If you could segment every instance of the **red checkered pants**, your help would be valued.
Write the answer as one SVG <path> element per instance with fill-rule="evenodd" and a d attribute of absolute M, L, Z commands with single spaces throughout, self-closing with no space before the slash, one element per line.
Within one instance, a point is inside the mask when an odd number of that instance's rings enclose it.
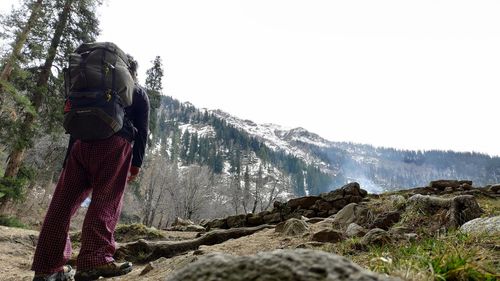
<path fill-rule="evenodd" d="M 77 269 L 89 269 L 113 261 L 113 255 L 115 251 L 114 230 L 120 215 L 122 200 L 132 156 L 130 142 L 118 136 L 113 136 L 107 139 L 89 142 L 76 141 L 73 145 L 65 167 L 61 174 L 43 224 L 40 234 L 32 266 L 32 270 L 38 273 L 53 273 L 61 270 L 71 256 L 71 245 L 68 234 L 71 218 L 88 195 L 92 192 L 92 199 L 87 211 L 83 225 L 81 237 L 81 249 L 77 261 Z"/>

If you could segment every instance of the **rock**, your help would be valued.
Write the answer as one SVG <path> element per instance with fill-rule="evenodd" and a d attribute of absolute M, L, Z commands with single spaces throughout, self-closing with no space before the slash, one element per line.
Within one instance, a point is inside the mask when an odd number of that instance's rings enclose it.
<path fill-rule="evenodd" d="M 389 231 L 390 234 L 393 235 L 403 235 L 407 233 L 414 231 L 415 230 L 407 227 L 401 226 L 397 226 L 399 227 L 392 227 Z"/>
<path fill-rule="evenodd" d="M 152 262 L 150 262 L 148 263 L 141 272 L 140 274 L 141 276 L 146 274 L 155 269 L 159 267 L 158 266 L 167 261 L 167 258 L 163 257 L 162 257 L 157 260 Z"/>
<path fill-rule="evenodd" d="M 174 226 L 183 226 L 194 225 L 194 224 L 191 220 L 187 219 L 183 219 L 179 217 L 176 217 L 173 224 L 171 225 Z"/>
<path fill-rule="evenodd" d="M 490 186 L 488 190 L 492 193 L 499 194 L 500 192 L 500 184 L 496 184 L 491 186 Z"/>
<path fill-rule="evenodd" d="M 207 229 L 212 229 L 217 228 L 226 229 L 228 228 L 227 221 L 226 219 L 216 219 L 209 221 L 206 225 Z"/>
<path fill-rule="evenodd" d="M 264 223 L 270 224 L 277 223 L 278 223 L 282 221 L 280 213 L 271 213 L 264 216 L 263 217 Z"/>
<path fill-rule="evenodd" d="M 248 280 L 265 281 L 286 280 L 301 281 L 354 280 L 365 281 L 388 280 L 397 280 L 390 278 L 381 276 L 366 270 L 345 258 L 325 252 L 306 249 L 296 249 L 294 250 L 278 250 L 271 252 L 265 252 L 250 256 L 235 256 L 219 253 L 208 255 L 172 274 L 166 281 L 244 281 Z"/>
<path fill-rule="evenodd" d="M 419 236 L 415 233 L 405 233 L 404 236 L 408 241 L 416 241 L 418 237 Z"/>
<path fill-rule="evenodd" d="M 316 202 L 316 201 L 321 200 L 321 197 L 317 196 L 306 196 L 304 197 L 296 198 L 289 200 L 286 204 L 293 210 L 300 208 L 301 209 L 308 209 L 312 207 Z"/>
<path fill-rule="evenodd" d="M 279 223 L 275 228 L 275 231 L 285 236 L 299 236 L 309 231 L 309 227 L 307 223 L 305 221 L 298 219 L 293 218 L 283 222 Z"/>
<path fill-rule="evenodd" d="M 187 229 L 184 231 L 193 232 L 203 232 L 207 230 L 202 226 L 200 225 L 192 224 L 194 225 L 189 225 L 185 227 Z"/>
<path fill-rule="evenodd" d="M 460 230 L 466 233 L 495 233 L 500 232 L 500 216 L 494 216 L 496 217 L 482 218 L 477 218 L 469 221 L 464 224 L 460 227 Z"/>
<path fill-rule="evenodd" d="M 312 217 L 314 218 L 309 218 L 305 221 L 310 224 L 315 224 L 319 222 L 321 222 L 325 220 L 325 218 L 321 217 Z"/>
<path fill-rule="evenodd" d="M 247 225 L 250 226 L 256 226 L 261 225 L 265 223 L 263 217 L 259 214 L 252 214 L 249 216 L 247 216 Z"/>
<path fill-rule="evenodd" d="M 429 183 L 429 187 L 434 188 L 441 190 L 443 190 L 447 187 L 450 187 L 454 189 L 459 187 L 462 184 L 457 180 L 435 180 L 437 181 L 432 181 Z"/>
<path fill-rule="evenodd" d="M 242 215 L 236 215 L 227 217 L 227 226 L 230 228 L 244 227 L 246 223 L 246 215 L 244 214 L 240 214 Z"/>
<path fill-rule="evenodd" d="M 462 195 L 450 198 L 444 198 L 432 196 L 416 194 L 409 198 L 408 203 L 407 212 L 414 215 L 423 213 L 429 215 L 439 214 L 434 220 L 431 218 L 432 223 L 439 219 L 438 223 L 447 228 L 457 228 L 466 222 L 480 216 L 483 212 L 473 195 Z M 441 212 L 445 215 L 440 215 Z"/>
<path fill-rule="evenodd" d="M 444 188 L 444 192 L 448 193 L 452 193 L 454 190 L 454 188 L 449 186 Z"/>
<path fill-rule="evenodd" d="M 326 218 L 316 224 L 318 229 L 333 229 L 335 225 L 334 226 L 334 222 L 333 224 L 334 218 L 332 217 L 328 217 L 330 218 Z"/>
<path fill-rule="evenodd" d="M 342 228 L 346 228 L 350 223 L 364 224 L 368 219 L 368 212 L 369 212 L 367 208 L 361 205 L 354 203 L 352 203 L 347 205 L 336 214 L 334 215 L 333 220 L 333 224 L 338 226 Z"/>
<path fill-rule="evenodd" d="M 166 229 L 168 231 L 173 231 L 192 232 L 203 232 L 207 230 L 203 227 L 199 225 L 189 225 L 185 226 L 181 225 L 177 225 Z"/>
<path fill-rule="evenodd" d="M 320 194 L 320 197 L 329 202 L 333 202 L 338 200 L 343 199 L 347 196 L 358 197 L 364 198 L 367 194 L 367 191 L 360 188 L 359 183 L 355 182 L 353 182 L 346 185 L 345 185 L 339 189 L 331 191 L 327 193 L 324 193 Z M 354 199 L 357 200 L 359 199 Z"/>
<path fill-rule="evenodd" d="M 334 207 L 330 203 L 322 199 L 319 200 L 318 199 L 312 207 L 311 205 L 311 209 L 316 210 L 321 213 L 321 212 L 325 212 L 327 213 Z"/>
<path fill-rule="evenodd" d="M 390 212 L 385 212 L 381 214 L 377 215 L 376 219 L 374 221 L 370 226 L 370 228 L 380 228 L 386 230 L 387 230 L 400 220 L 401 216 L 401 214 L 397 211 L 392 211 Z"/>
<path fill-rule="evenodd" d="M 312 241 L 308 242 L 305 243 L 301 244 L 300 244 L 295 247 L 297 249 L 312 249 L 324 246 L 327 243 Z"/>
<path fill-rule="evenodd" d="M 407 202 L 407 200 L 404 196 L 400 195 L 391 195 L 388 200 L 391 202 L 392 206 L 398 209 L 402 209 L 406 206 Z"/>
<path fill-rule="evenodd" d="M 349 224 L 346 231 L 346 235 L 349 237 L 362 237 L 369 231 L 355 223 L 350 223 L 352 224 Z"/>
<path fill-rule="evenodd" d="M 332 229 L 325 229 L 315 232 L 311 237 L 311 241 L 321 242 L 336 243 L 341 241 L 344 240 L 344 236 L 342 232 Z"/>
<path fill-rule="evenodd" d="M 388 244 L 392 242 L 392 239 L 388 232 L 382 229 L 378 228 L 373 228 L 375 229 L 371 229 L 361 240 L 360 243 L 365 246 L 374 245 L 382 246 Z"/>

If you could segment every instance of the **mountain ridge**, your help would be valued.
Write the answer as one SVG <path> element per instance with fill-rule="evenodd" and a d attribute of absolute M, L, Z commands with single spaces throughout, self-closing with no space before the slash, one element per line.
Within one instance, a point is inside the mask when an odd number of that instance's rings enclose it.
<path fill-rule="evenodd" d="M 249 149 L 255 153 L 255 157 L 266 160 L 262 154 L 271 153 L 286 157 L 296 158 L 296 160 L 276 161 L 272 164 L 281 170 L 289 162 L 300 161 L 300 167 L 293 167 L 295 162 L 283 172 L 292 176 L 295 186 L 294 191 L 297 195 L 314 194 L 326 191 L 351 181 L 358 181 L 371 192 L 379 192 L 424 185 L 430 181 L 441 178 L 462 179 L 470 179 L 482 186 L 500 181 L 500 158 L 481 153 L 432 150 L 426 151 L 389 148 L 350 142 L 339 142 L 328 140 L 301 127 L 291 128 L 272 123 L 258 124 L 252 120 L 242 119 L 221 110 L 198 109 L 188 102 L 182 103 L 171 97 L 164 97 L 162 101 L 162 109 L 165 116 L 163 122 L 180 125 L 183 133 L 188 129 L 199 136 L 209 136 L 215 141 L 225 138 L 221 154 L 227 162 L 231 154 L 236 154 L 232 149 Z M 308 178 L 308 170 L 319 169 L 312 178 Z M 243 146 L 231 145 L 243 139 Z"/>

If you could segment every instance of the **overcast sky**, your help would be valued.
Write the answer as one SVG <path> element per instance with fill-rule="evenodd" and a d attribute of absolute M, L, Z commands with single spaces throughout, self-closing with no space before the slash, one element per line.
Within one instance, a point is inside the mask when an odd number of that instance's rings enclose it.
<path fill-rule="evenodd" d="M 388 147 L 411 149 L 433 149 L 482 152 L 500 156 L 499 94 L 500 87 L 500 1 L 442 1 L 436 0 L 396 1 L 314 1 L 270 0 L 235 1 L 108 0 L 100 10 L 102 34 L 98 40 L 114 42 L 139 60 L 142 81 L 155 56 L 161 55 L 165 68 L 164 93 L 182 101 L 189 101 L 199 108 L 221 109 L 233 115 L 260 123 L 273 123 L 291 127 L 303 127 L 332 141 L 350 141 Z M 6 10 L 14 0 L 1 0 L 1 9 Z"/>

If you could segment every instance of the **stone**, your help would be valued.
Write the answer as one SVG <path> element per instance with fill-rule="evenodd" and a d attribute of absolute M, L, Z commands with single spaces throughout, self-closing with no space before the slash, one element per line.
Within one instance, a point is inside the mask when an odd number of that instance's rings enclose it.
<path fill-rule="evenodd" d="M 325 218 L 321 217 L 312 217 L 314 218 L 309 218 L 305 221 L 310 224 L 315 224 L 319 222 L 321 222 L 325 220 Z"/>
<path fill-rule="evenodd" d="M 356 223 L 352 223 L 348 225 L 348 226 L 345 233 L 348 237 L 362 237 L 369 231 Z"/>
<path fill-rule="evenodd" d="M 286 221 L 280 223 L 276 225 L 275 230 L 275 232 L 277 232 L 284 236 L 300 236 L 309 231 L 309 227 L 307 223 L 305 221 L 298 219 L 293 218 Z"/>
<path fill-rule="evenodd" d="M 500 192 L 500 184 L 494 184 L 496 185 L 491 185 L 488 190 L 492 193 L 499 194 Z"/>
<path fill-rule="evenodd" d="M 340 199 L 335 201 L 332 201 L 331 203 L 334 209 L 340 210 L 341 209 L 346 206 L 346 205 L 350 203 L 349 202 L 347 199 L 343 198 Z"/>
<path fill-rule="evenodd" d="M 400 195 L 391 195 L 388 200 L 391 202 L 392 206 L 398 209 L 402 209 L 406 206 L 407 202 L 407 200 L 404 196 Z"/>
<path fill-rule="evenodd" d="M 316 210 L 319 212 L 327 212 L 333 208 L 332 204 L 322 199 L 318 200 L 317 200 L 313 206 L 311 206 L 311 209 Z"/>
<path fill-rule="evenodd" d="M 382 246 L 388 244 L 392 242 L 392 239 L 388 232 L 382 229 L 378 228 L 374 228 L 369 231 L 364 235 L 360 241 L 361 244 L 365 246 L 373 245 Z"/>
<path fill-rule="evenodd" d="M 493 216 L 495 217 L 483 218 L 477 218 L 469 221 L 462 225 L 460 228 L 461 231 L 467 233 L 473 233 L 477 234 L 484 233 L 499 233 L 500 236 L 500 216 Z"/>
<path fill-rule="evenodd" d="M 226 229 L 228 228 L 227 221 L 226 219 L 214 219 L 210 221 L 206 224 L 207 229 L 212 229 L 217 228 Z"/>
<path fill-rule="evenodd" d="M 352 183 L 347 184 L 336 190 L 331 191 L 327 193 L 324 193 L 320 194 L 320 197 L 329 202 L 333 202 L 338 200 L 343 199 L 347 196 L 361 197 L 362 198 L 366 196 L 367 195 L 367 191 L 360 188 L 360 184 L 356 182 L 352 182 Z M 357 199 L 352 199 L 355 200 L 359 200 Z"/>
<path fill-rule="evenodd" d="M 364 224 L 368 219 L 368 212 L 369 212 L 367 208 L 359 204 L 355 203 L 352 203 L 347 205 L 338 212 L 333 218 L 333 224 L 338 226 L 342 228 L 346 228 L 350 223 Z"/>
<path fill-rule="evenodd" d="M 391 211 L 389 212 L 385 212 L 378 215 L 370 226 L 370 228 L 380 228 L 386 230 L 387 230 L 400 220 L 401 216 L 400 212 L 396 211 Z"/>
<path fill-rule="evenodd" d="M 194 224 L 192 225 L 185 226 L 186 230 L 184 231 L 193 232 L 203 232 L 207 230 L 203 227 L 204 226 Z"/>
<path fill-rule="evenodd" d="M 173 226 L 186 226 L 195 224 L 190 220 L 188 219 L 183 219 L 179 217 L 176 217 L 172 225 Z"/>
<path fill-rule="evenodd" d="M 296 246 L 295 248 L 300 249 L 312 249 L 324 246 L 327 243 L 312 241 L 304 243 L 303 243 Z"/>
<path fill-rule="evenodd" d="M 314 233 L 311 237 L 311 241 L 321 242 L 336 243 L 341 241 L 344 240 L 344 236 L 342 232 L 332 229 L 323 229 Z"/>
<path fill-rule="evenodd" d="M 280 213 L 271 213 L 264 216 L 263 217 L 264 222 L 268 224 L 278 223 L 282 221 Z"/>
<path fill-rule="evenodd" d="M 247 216 L 247 225 L 250 226 L 256 226 L 261 225 L 265 223 L 263 217 L 259 214 L 253 214 L 249 216 Z"/>
<path fill-rule="evenodd" d="M 454 189 L 459 187 L 461 185 L 460 181 L 456 180 L 435 180 L 437 181 L 432 181 L 429 183 L 429 187 L 434 188 L 441 190 L 443 190 L 447 187 L 450 187 Z"/>
<path fill-rule="evenodd" d="M 236 215 L 227 217 L 227 224 L 229 228 L 231 228 L 244 227 L 246 224 L 246 215 L 242 214 L 240 215 Z"/>
<path fill-rule="evenodd" d="M 157 268 L 163 263 L 167 261 L 167 258 L 163 257 L 160 258 L 152 262 L 149 262 L 144 268 L 141 272 L 140 274 L 141 276 L 144 275 Z"/>
<path fill-rule="evenodd" d="M 205 256 L 194 262 L 175 272 L 165 280 L 170 281 L 244 281 L 249 280 L 264 281 L 287 280 L 302 281 L 353 280 L 366 281 L 389 280 L 399 280 L 379 275 L 364 269 L 346 258 L 329 253 L 307 249 L 297 249 L 289 250 L 277 250 L 270 252 L 264 252 L 251 256 L 234 256 L 226 254 L 216 253 Z"/>
<path fill-rule="evenodd" d="M 302 197 L 291 199 L 286 203 L 288 207 L 292 209 L 293 210 L 300 208 L 301 209 L 308 209 L 312 207 L 316 202 L 316 201 L 321 200 L 321 197 L 317 196 L 304 196 L 306 197 Z"/>

